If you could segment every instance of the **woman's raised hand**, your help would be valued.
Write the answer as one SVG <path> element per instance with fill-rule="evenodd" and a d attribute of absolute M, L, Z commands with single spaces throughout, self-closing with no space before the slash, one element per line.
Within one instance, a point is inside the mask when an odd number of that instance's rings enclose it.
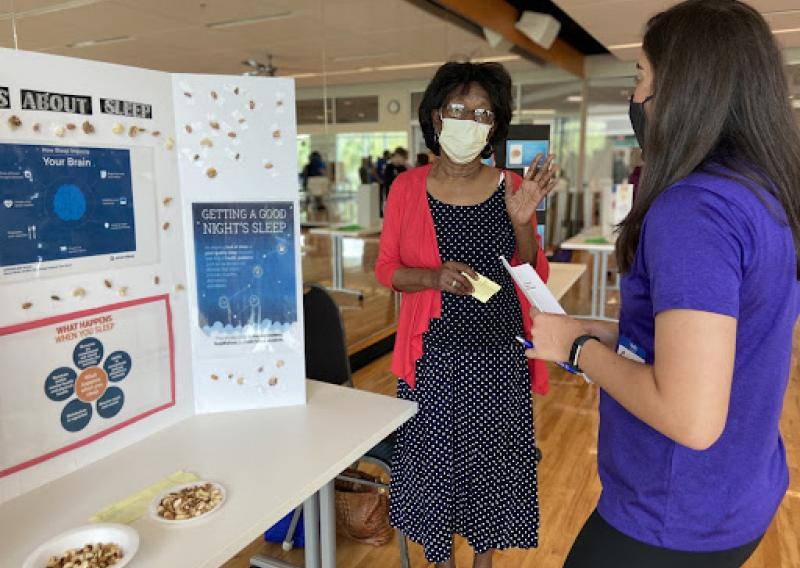
<path fill-rule="evenodd" d="M 546 157 L 540 153 L 535 156 L 531 163 L 519 189 L 515 193 L 510 179 L 506 179 L 505 198 L 507 211 L 511 220 L 514 225 L 526 225 L 531 224 L 537 208 L 540 203 L 553 189 L 557 182 L 556 174 L 557 168 L 553 162 L 555 155 L 551 154 Z"/>

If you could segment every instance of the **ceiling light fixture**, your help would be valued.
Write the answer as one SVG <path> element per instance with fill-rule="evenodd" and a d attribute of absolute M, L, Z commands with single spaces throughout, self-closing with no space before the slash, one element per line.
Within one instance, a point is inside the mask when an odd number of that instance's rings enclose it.
<path fill-rule="evenodd" d="M 380 66 L 375 68 L 376 71 L 397 71 L 415 69 L 420 69 L 440 66 L 444 63 L 440 62 L 421 62 L 423 63 L 407 64 L 400 64 L 394 65 Z"/>
<path fill-rule="evenodd" d="M 475 58 L 471 61 L 477 63 L 498 62 L 499 63 L 520 60 L 523 58 L 518 55 L 505 55 L 503 56 L 492 56 L 481 58 Z"/>
<path fill-rule="evenodd" d="M 523 109 L 520 114 L 527 115 L 552 115 L 556 114 L 555 109 Z"/>
<path fill-rule="evenodd" d="M 296 79 L 305 79 L 326 76 L 336 76 L 367 73 L 378 72 L 387 72 L 409 70 L 429 68 L 441 66 L 445 62 L 420 62 L 422 63 L 392 65 L 371 67 L 364 67 L 356 69 L 333 71 L 328 71 L 327 73 L 315 72 L 293 74 L 287 76 Z M 521 59 L 521 56 L 515 55 L 508 55 L 506 56 L 488 57 L 471 59 L 475 63 L 498 62 L 507 62 Z"/>
<path fill-rule="evenodd" d="M 80 41 L 66 45 L 67 48 L 83 48 L 99 46 L 128 42 L 135 38 L 131 36 L 116 36 L 118 37 L 105 38 L 101 39 Z"/>
<path fill-rule="evenodd" d="M 618 44 L 607 46 L 607 50 L 621 50 L 625 49 L 642 48 L 642 43 L 640 42 L 634 43 Z M 789 28 L 787 29 L 780 29 L 772 30 L 773 35 L 777 35 L 800 32 L 800 28 Z M 785 13 L 796 12 L 800 12 L 800 10 L 790 10 Z M 782 13 L 783 12 L 772 12 L 774 13 L 769 13 L 770 15 Z"/>
<path fill-rule="evenodd" d="M 583 97 L 580 95 L 572 95 L 568 96 L 565 100 L 568 102 L 573 103 L 579 103 L 583 101 Z"/>
<path fill-rule="evenodd" d="M 356 61 L 360 60 L 378 58 L 385 57 L 390 57 L 399 55 L 399 52 L 382 52 L 384 53 L 369 54 L 346 56 L 332 58 L 331 61 L 336 62 Z"/>
<path fill-rule="evenodd" d="M 609 46 L 606 49 L 613 50 L 629 49 L 636 48 L 641 48 L 643 43 L 639 42 L 637 43 L 618 44 Z"/>
<path fill-rule="evenodd" d="M 798 14 L 800 13 L 800 9 L 789 9 L 785 10 L 770 11 L 762 13 L 764 16 L 785 15 Z"/>
<path fill-rule="evenodd" d="M 787 29 L 773 30 L 772 34 L 777 35 L 800 32 L 800 28 L 791 28 Z"/>
<path fill-rule="evenodd" d="M 206 27 L 210 29 L 224 29 L 261 23 L 271 21 L 282 20 L 294 17 L 294 12 L 290 11 L 288 11 L 270 15 L 234 20 L 207 23 Z"/>
<path fill-rule="evenodd" d="M 69 1 L 34 9 L 13 13 L 13 16 L 18 19 L 29 17 L 45 15 L 93 5 L 106 0 L 73 0 Z M 12 12 L 0 14 L 0 20 L 8 20 L 12 19 Z"/>

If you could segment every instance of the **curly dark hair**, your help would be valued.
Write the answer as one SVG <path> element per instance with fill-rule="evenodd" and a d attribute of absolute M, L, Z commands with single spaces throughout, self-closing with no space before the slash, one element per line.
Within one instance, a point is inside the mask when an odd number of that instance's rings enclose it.
<path fill-rule="evenodd" d="M 488 93 L 495 118 L 494 129 L 486 147 L 481 153 L 482 158 L 491 157 L 496 142 L 504 140 L 507 136 L 513 110 L 512 79 L 502 64 L 492 62 L 476 64 L 470 63 L 448 62 L 440 67 L 427 87 L 419 108 L 419 121 L 427 147 L 436 155 L 440 155 L 440 149 L 432 118 L 433 111 L 441 109 L 446 102 L 449 95 L 460 86 L 467 93 L 470 83 L 477 83 Z"/>

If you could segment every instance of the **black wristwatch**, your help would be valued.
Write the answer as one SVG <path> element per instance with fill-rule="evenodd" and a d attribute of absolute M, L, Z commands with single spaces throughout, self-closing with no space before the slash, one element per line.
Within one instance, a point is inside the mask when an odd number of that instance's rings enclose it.
<path fill-rule="evenodd" d="M 570 353 L 569 362 L 570 365 L 579 372 L 583 372 L 579 365 L 580 354 L 586 342 L 593 340 L 600 341 L 599 337 L 587 334 L 586 335 L 582 335 L 575 339 L 572 345 Z"/>

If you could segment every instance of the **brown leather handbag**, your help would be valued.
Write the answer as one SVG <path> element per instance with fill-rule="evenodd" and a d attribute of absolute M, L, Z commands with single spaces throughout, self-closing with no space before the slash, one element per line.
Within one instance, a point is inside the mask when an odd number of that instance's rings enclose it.
<path fill-rule="evenodd" d="M 344 480 L 337 479 L 335 483 L 335 495 L 337 526 L 339 532 L 361 543 L 376 546 L 383 546 L 392 541 L 394 536 L 394 531 L 389 522 L 389 505 L 387 493 L 383 490 L 370 486 Z M 380 479 L 364 472 L 350 468 L 343 473 L 347 476 L 380 483 Z"/>

